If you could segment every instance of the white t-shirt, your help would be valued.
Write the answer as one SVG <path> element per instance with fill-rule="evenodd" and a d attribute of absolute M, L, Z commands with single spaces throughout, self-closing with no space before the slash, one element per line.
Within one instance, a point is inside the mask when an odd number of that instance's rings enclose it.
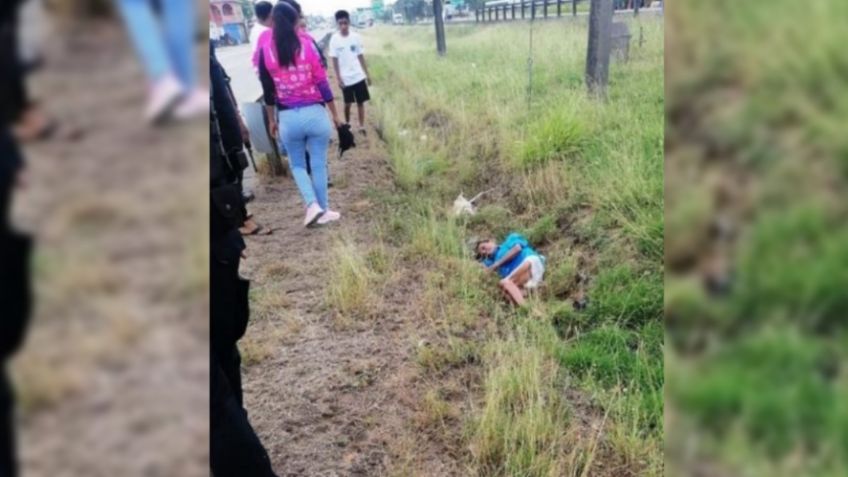
<path fill-rule="evenodd" d="M 249 42 L 251 46 L 251 52 L 255 52 L 257 46 L 258 40 L 261 34 L 269 29 L 269 28 L 256 22 L 251 29 L 249 36 Z"/>
<path fill-rule="evenodd" d="M 366 75 L 359 61 L 358 56 L 364 54 L 364 50 L 360 36 L 356 33 L 350 31 L 346 37 L 337 32 L 332 35 L 329 45 L 329 56 L 338 59 L 341 79 L 345 86 L 350 86 L 358 83 L 366 79 Z"/>

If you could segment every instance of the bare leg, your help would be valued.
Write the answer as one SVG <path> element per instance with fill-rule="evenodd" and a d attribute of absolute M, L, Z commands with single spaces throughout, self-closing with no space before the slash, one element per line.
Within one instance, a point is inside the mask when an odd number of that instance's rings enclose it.
<path fill-rule="evenodd" d="M 365 104 L 363 103 L 357 103 L 357 109 L 358 115 L 359 125 L 360 129 L 365 127 Z"/>
<path fill-rule="evenodd" d="M 350 123 L 350 119 L 352 103 L 346 103 L 344 107 L 345 121 L 345 122 L 349 124 Z"/>
<path fill-rule="evenodd" d="M 532 278 L 531 271 L 531 266 L 529 262 L 526 262 L 521 265 L 512 273 L 508 279 L 521 289 L 524 285 Z"/>
<path fill-rule="evenodd" d="M 519 306 L 523 305 L 525 300 L 521 290 L 515 283 L 508 279 L 504 279 L 499 282 L 500 287 L 508 297 L 514 304 Z"/>
<path fill-rule="evenodd" d="M 501 288 L 507 295 L 513 303 L 519 306 L 523 305 L 525 300 L 522 290 L 523 285 L 527 283 L 531 277 L 531 268 L 529 263 L 523 263 L 507 278 L 501 280 L 500 285 Z"/>

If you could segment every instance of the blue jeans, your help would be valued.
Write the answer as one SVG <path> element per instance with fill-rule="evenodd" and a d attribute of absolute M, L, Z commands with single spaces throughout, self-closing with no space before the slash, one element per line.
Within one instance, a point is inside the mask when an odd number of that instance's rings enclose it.
<path fill-rule="evenodd" d="M 169 73 L 173 73 L 187 89 L 196 86 L 196 76 L 193 44 L 195 32 L 195 0 L 161 0 L 161 18 L 157 18 L 151 0 L 116 0 L 117 6 L 126 24 L 131 39 L 141 59 L 149 79 L 155 82 Z"/>
<path fill-rule="evenodd" d="M 333 129 L 325 107 L 321 105 L 314 105 L 305 107 L 284 110 L 279 112 L 278 120 L 280 139 L 285 147 L 293 177 L 301 194 L 303 200 L 307 206 L 317 201 L 323 210 L 327 210 L 329 206 L 328 199 L 327 154 L 331 135 Z M 307 172 L 306 159 L 306 151 L 310 152 L 311 174 Z"/>

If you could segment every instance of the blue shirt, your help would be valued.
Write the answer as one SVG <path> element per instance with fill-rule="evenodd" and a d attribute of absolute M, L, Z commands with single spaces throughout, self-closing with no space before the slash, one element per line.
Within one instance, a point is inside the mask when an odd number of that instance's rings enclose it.
<path fill-rule="evenodd" d="M 541 256 L 530 245 L 526 238 L 520 234 L 513 232 L 508 235 L 503 242 L 499 245 L 491 256 L 483 260 L 483 264 L 488 267 L 492 265 L 503 257 L 516 245 L 521 246 L 521 251 L 510 260 L 504 263 L 498 268 L 498 272 L 501 277 L 505 278 L 517 268 L 518 268 L 525 259 L 532 256 Z"/>

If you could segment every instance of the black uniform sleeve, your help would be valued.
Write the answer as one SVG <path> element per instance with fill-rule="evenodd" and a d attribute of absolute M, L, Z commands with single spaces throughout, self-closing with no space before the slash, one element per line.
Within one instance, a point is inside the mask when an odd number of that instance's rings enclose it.
<path fill-rule="evenodd" d="M 272 106 L 276 104 L 276 90 L 274 82 L 264 62 L 264 54 L 259 54 L 259 70 L 260 80 L 262 84 L 264 103 L 268 106 Z"/>
<path fill-rule="evenodd" d="M 11 135 L 10 131 L 5 126 L 0 126 L 0 181 L 5 182 L 12 182 L 16 173 L 22 168 L 23 162 L 21 154 Z"/>

